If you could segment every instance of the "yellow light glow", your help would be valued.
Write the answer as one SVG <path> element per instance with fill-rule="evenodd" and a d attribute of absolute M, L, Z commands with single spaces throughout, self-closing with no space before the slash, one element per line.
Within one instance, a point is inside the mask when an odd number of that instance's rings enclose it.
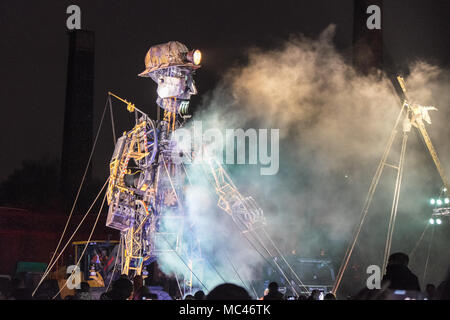
<path fill-rule="evenodd" d="M 193 54 L 193 62 L 195 65 L 199 65 L 201 61 L 202 56 L 200 50 L 195 50 Z"/>

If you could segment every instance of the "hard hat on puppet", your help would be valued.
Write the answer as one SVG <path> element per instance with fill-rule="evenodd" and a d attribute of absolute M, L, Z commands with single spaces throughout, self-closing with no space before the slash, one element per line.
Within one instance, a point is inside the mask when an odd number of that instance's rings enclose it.
<path fill-rule="evenodd" d="M 148 51 L 145 58 L 145 63 L 146 69 L 138 75 L 141 77 L 152 77 L 155 71 L 177 66 L 180 67 L 188 67 L 194 69 L 196 69 L 200 67 L 201 54 L 199 50 L 193 50 L 189 51 L 185 45 L 177 41 L 171 41 L 169 42 L 152 46 Z"/>

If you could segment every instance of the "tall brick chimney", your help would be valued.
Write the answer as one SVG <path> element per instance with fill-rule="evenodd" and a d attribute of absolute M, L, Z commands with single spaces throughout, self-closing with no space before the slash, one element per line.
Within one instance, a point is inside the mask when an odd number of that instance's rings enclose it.
<path fill-rule="evenodd" d="M 74 199 L 82 178 L 93 144 L 93 110 L 95 45 L 94 31 L 75 30 L 68 32 L 69 40 L 69 48 L 67 78 L 65 110 L 61 168 L 61 190 L 64 198 L 65 206 L 70 205 Z M 85 183 L 89 183 L 91 179 L 91 169 L 89 169 Z"/>

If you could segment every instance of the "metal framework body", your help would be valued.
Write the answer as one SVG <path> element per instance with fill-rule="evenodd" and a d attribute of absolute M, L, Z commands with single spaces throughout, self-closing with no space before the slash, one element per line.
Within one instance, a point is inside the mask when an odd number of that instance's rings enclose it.
<path fill-rule="evenodd" d="M 182 207 L 179 199 L 183 185 L 183 177 L 181 167 L 173 162 L 171 157 L 172 147 L 169 137 L 170 132 L 176 128 L 175 115 L 167 111 L 164 120 L 156 123 L 132 104 L 112 94 L 111 95 L 126 103 L 128 111 L 135 112 L 137 121 L 134 128 L 118 139 L 115 148 L 110 164 L 110 178 L 107 193 L 109 208 L 107 226 L 120 230 L 123 241 L 122 255 L 122 273 L 129 274 L 132 270 L 137 275 L 141 274 L 144 262 L 162 252 L 169 250 L 180 250 L 182 233 L 183 220 Z M 174 235 L 166 232 L 159 232 L 162 217 L 166 219 L 180 219 L 180 231 Z M 169 249 L 158 247 L 158 237 L 165 239 L 171 236 L 175 236 L 174 247 Z"/>
<path fill-rule="evenodd" d="M 270 264 L 276 265 L 274 268 L 284 279 L 294 295 L 298 296 L 300 292 L 305 293 L 309 293 L 308 289 L 303 283 L 265 229 L 266 223 L 264 216 L 263 211 L 252 197 L 244 197 L 238 190 L 230 177 L 219 161 L 216 158 L 209 155 L 206 149 L 203 149 L 202 158 L 206 173 L 218 197 L 218 207 L 229 215 L 241 233 L 255 250 Z"/>

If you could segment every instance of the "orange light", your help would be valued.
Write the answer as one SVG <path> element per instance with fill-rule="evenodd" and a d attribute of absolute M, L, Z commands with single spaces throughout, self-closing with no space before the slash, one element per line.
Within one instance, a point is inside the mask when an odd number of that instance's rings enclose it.
<path fill-rule="evenodd" d="M 201 50 L 195 50 L 193 54 L 193 62 L 195 65 L 199 65 L 201 61 L 202 55 L 200 51 Z"/>
<path fill-rule="evenodd" d="M 195 65 L 197 65 L 196 66 L 200 64 L 202 58 L 202 54 L 201 54 L 200 50 L 196 49 L 188 52 L 186 57 L 188 61 L 189 61 Z"/>

